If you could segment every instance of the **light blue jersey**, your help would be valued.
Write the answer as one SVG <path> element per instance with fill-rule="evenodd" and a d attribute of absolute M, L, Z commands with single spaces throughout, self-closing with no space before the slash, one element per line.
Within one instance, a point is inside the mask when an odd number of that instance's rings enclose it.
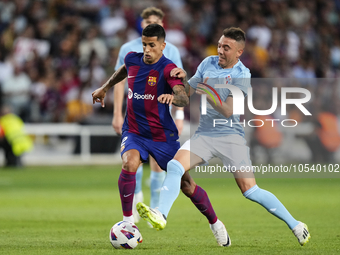
<path fill-rule="evenodd" d="M 251 75 L 249 69 L 245 67 L 240 60 L 231 69 L 223 69 L 218 64 L 218 56 L 209 56 L 200 63 L 194 76 L 189 81 L 190 86 L 196 89 L 198 83 L 203 82 L 206 77 L 210 77 L 206 83 L 214 88 L 218 84 L 230 84 L 236 86 L 247 96 L 247 90 L 250 86 L 250 79 Z M 243 124 L 235 124 L 240 122 L 240 115 L 233 115 L 228 119 L 217 111 L 207 102 L 207 110 L 206 115 L 201 115 L 199 125 L 196 134 L 215 137 L 219 136 L 223 136 L 231 134 L 237 134 L 244 137 L 244 131 Z M 216 88 L 216 90 L 222 102 L 225 102 L 230 92 L 230 90 L 226 88 Z M 221 119 L 229 121 L 226 123 L 222 121 L 216 122 L 214 127 L 214 119 Z M 224 123 L 222 124 L 216 124 L 217 123 Z"/>
<path fill-rule="evenodd" d="M 124 44 L 120 49 L 117 61 L 115 68 L 115 70 L 119 70 L 117 69 L 124 64 L 124 59 L 127 54 L 128 53 L 132 51 L 137 52 L 143 52 L 143 48 L 142 41 L 141 37 L 138 38 Z M 164 56 L 169 59 L 178 67 L 183 68 L 183 67 L 179 51 L 174 45 L 168 42 L 166 42 L 166 44 L 165 48 L 163 52 Z"/>

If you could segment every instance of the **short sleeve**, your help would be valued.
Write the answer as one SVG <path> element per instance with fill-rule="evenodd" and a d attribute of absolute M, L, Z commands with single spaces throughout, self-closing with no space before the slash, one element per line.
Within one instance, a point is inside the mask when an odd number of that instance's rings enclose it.
<path fill-rule="evenodd" d="M 171 70 L 178 67 L 173 63 L 169 63 L 171 64 L 166 65 L 164 69 L 164 77 L 166 81 L 170 86 L 172 88 L 177 85 L 181 85 L 184 86 L 180 78 L 175 77 L 171 77 L 170 74 Z"/>
<path fill-rule="evenodd" d="M 195 89 L 197 88 L 198 83 L 204 82 L 203 81 L 203 76 L 205 64 L 205 60 L 204 62 L 203 60 L 197 68 L 196 73 L 192 76 L 188 82 L 191 87 Z"/>

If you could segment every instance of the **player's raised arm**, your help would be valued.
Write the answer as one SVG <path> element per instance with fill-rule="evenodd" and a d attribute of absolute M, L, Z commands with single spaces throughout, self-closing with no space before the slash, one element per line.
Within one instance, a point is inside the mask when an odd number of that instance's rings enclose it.
<path fill-rule="evenodd" d="M 179 107 L 183 107 L 187 105 L 189 103 L 189 99 L 186 92 L 185 93 L 185 89 L 183 85 L 175 85 L 173 88 L 173 90 L 174 94 L 163 94 L 158 97 L 158 101 L 161 103 L 166 104 L 172 104 Z"/>
<path fill-rule="evenodd" d="M 103 108 L 105 106 L 104 101 L 105 96 L 107 91 L 116 84 L 121 81 L 127 77 L 127 70 L 124 63 L 110 78 L 109 78 L 107 82 L 106 82 L 99 88 L 92 93 L 93 100 L 93 104 L 96 102 L 100 102 Z"/>

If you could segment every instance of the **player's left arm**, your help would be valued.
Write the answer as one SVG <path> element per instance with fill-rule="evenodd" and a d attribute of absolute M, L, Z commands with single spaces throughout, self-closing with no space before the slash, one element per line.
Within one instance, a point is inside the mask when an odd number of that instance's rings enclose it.
<path fill-rule="evenodd" d="M 182 85 L 175 85 L 173 88 L 174 95 L 173 96 L 172 104 L 179 107 L 183 107 L 189 104 L 189 99 L 184 86 Z"/>
<path fill-rule="evenodd" d="M 230 94 L 224 102 L 222 100 L 222 105 L 218 99 L 214 94 L 211 98 L 211 94 L 207 96 L 207 100 L 212 107 L 218 112 L 220 113 L 227 118 L 228 118 L 233 115 L 233 98 L 231 94 Z M 200 95 L 207 94 L 205 91 L 209 89 L 208 88 L 202 84 L 198 84 L 197 86 L 196 93 Z M 215 103 L 216 101 L 216 105 Z"/>
<path fill-rule="evenodd" d="M 195 91 L 190 85 L 187 78 L 187 74 L 185 70 L 181 68 L 175 68 L 171 70 L 170 75 L 171 77 L 175 77 L 180 78 L 182 82 L 185 87 L 185 90 L 188 96 L 190 97 Z"/>
<path fill-rule="evenodd" d="M 189 103 L 189 99 L 186 93 L 185 88 L 183 85 L 176 85 L 172 87 L 174 94 L 163 94 L 158 97 L 158 101 L 161 103 L 166 104 L 172 104 L 179 107 L 183 107 L 187 105 Z"/>

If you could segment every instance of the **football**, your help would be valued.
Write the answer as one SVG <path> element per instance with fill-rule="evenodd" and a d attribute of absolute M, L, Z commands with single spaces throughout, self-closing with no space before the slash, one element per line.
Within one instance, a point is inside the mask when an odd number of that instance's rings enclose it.
<path fill-rule="evenodd" d="M 110 231 L 110 241 L 113 247 L 117 249 L 132 249 L 136 248 L 138 244 L 142 242 L 143 239 L 141 234 L 137 226 L 134 224 L 130 222 L 126 221 L 120 221 L 113 226 Z"/>

